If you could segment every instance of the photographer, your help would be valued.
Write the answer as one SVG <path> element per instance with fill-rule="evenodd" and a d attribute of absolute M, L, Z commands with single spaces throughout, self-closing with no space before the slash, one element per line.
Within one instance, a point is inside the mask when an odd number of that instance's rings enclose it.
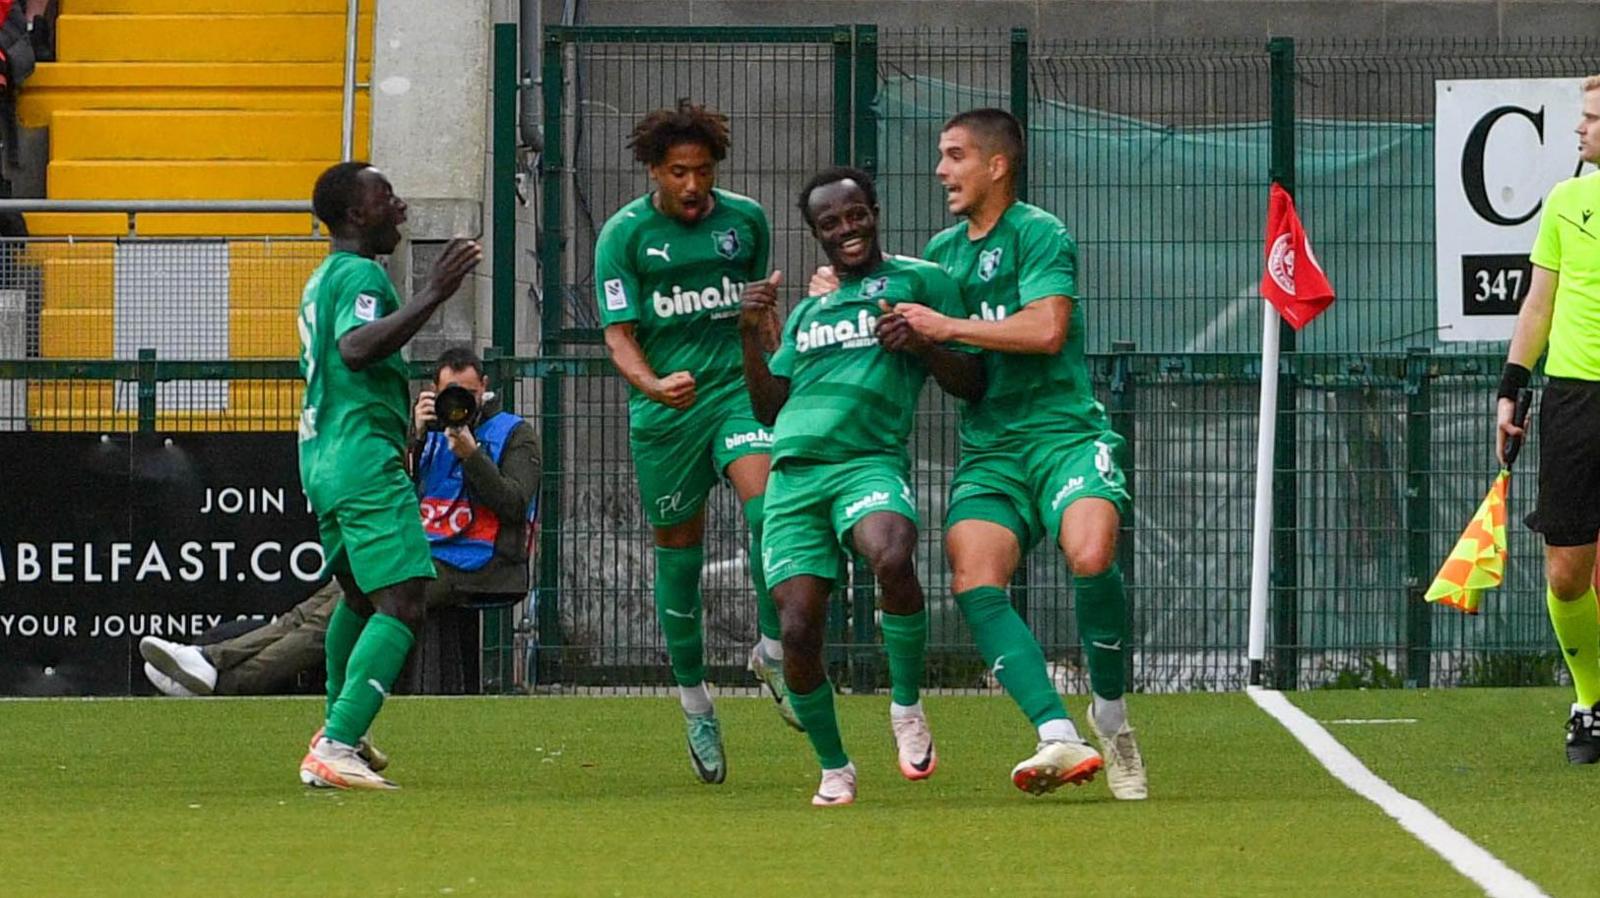
<path fill-rule="evenodd" d="M 433 385 L 421 393 L 413 409 L 414 433 L 409 458 L 413 478 L 417 481 L 424 527 L 438 576 L 424 588 L 429 632 L 417 643 L 426 667 L 440 669 L 440 691 L 457 692 L 472 685 L 455 683 L 459 666 L 442 663 L 448 640 L 432 633 L 458 622 L 439 610 L 481 601 L 515 600 L 529 591 L 528 560 L 541 464 L 536 431 L 519 417 L 502 411 L 479 359 L 469 348 L 452 348 L 438 358 Z M 140 642 L 146 675 L 159 690 L 169 695 L 264 694 L 290 689 L 301 673 L 323 665 L 323 636 L 339 596 L 337 584 L 330 584 L 272 623 L 232 638 L 205 645 L 187 645 L 147 636 Z M 402 677 L 401 685 L 418 692 L 417 677 Z M 445 428 L 437 408 L 443 404 L 443 416 L 463 423 Z M 418 673 L 415 653 L 410 667 Z"/>
<path fill-rule="evenodd" d="M 452 348 L 441 355 L 436 365 L 434 386 L 420 394 L 413 410 L 412 472 L 418 484 L 424 527 L 439 572 L 427 591 L 429 609 L 471 601 L 478 594 L 523 594 L 529 589 L 527 561 L 541 467 L 539 448 L 534 429 L 518 416 L 502 411 L 498 397 L 491 393 L 481 360 L 467 348 Z"/>

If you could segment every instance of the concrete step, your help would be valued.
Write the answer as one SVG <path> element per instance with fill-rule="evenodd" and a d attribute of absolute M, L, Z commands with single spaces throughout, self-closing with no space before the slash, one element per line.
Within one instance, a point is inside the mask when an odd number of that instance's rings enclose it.
<path fill-rule="evenodd" d="M 222 14 L 214 15 L 100 14 L 92 15 L 64 14 L 58 18 L 57 58 L 70 62 L 343 62 L 345 50 L 345 24 L 343 14 Z M 373 20 L 369 14 L 359 21 L 358 59 L 370 59 Z"/>
<path fill-rule="evenodd" d="M 316 177 L 337 159 L 275 162 L 267 161 L 116 161 L 94 160 L 51 162 L 47 174 L 47 197 L 62 199 L 309 199 Z"/>
<path fill-rule="evenodd" d="M 305 237 L 312 234 L 312 216 L 288 214 L 167 214 L 153 213 L 138 216 L 136 222 L 137 234 L 149 237 L 243 236 Z M 37 236 L 119 237 L 129 234 L 127 216 L 123 214 L 79 213 L 26 213 L 30 234 Z"/>
<path fill-rule="evenodd" d="M 339 111 L 68 110 L 54 114 L 49 130 L 52 163 L 79 160 L 243 160 L 296 161 L 338 159 L 343 127 Z M 366 155 L 367 121 L 356 119 L 353 137 L 356 156 Z"/>
<path fill-rule="evenodd" d="M 75 15 L 130 14 L 170 14 L 193 15 L 226 14 L 345 14 L 347 6 L 346 0 L 70 0 L 70 12 Z M 374 7 L 375 0 L 360 0 L 361 11 L 370 14 Z"/>

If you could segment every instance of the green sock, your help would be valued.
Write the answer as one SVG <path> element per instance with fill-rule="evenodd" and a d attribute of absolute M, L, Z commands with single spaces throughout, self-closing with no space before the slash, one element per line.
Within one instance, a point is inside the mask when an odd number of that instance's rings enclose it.
<path fill-rule="evenodd" d="M 654 551 L 656 566 L 654 596 L 658 620 L 665 639 L 672 672 L 676 683 L 681 686 L 696 686 L 705 680 L 702 636 L 700 579 L 703 562 L 703 547 L 677 548 L 656 547 Z"/>
<path fill-rule="evenodd" d="M 881 620 L 881 628 L 889 666 L 893 702 L 902 706 L 915 705 L 920 698 L 920 684 L 924 674 L 924 657 L 928 628 L 928 612 L 923 609 L 908 615 L 884 613 Z"/>
<path fill-rule="evenodd" d="M 1596 702 L 1600 702 L 1600 618 L 1595 589 L 1591 586 L 1585 594 L 1576 600 L 1567 602 L 1560 601 L 1552 590 L 1547 588 L 1547 605 L 1556 636 L 1562 648 L 1565 661 L 1574 681 L 1577 703 L 1591 709 Z"/>
<path fill-rule="evenodd" d="M 369 729 L 395 679 L 403 666 L 415 640 L 412 630 L 397 618 L 378 612 L 370 618 L 350 654 L 345 686 L 328 715 L 325 736 L 334 741 L 353 746 Z"/>
<path fill-rule="evenodd" d="M 971 589 L 954 595 L 984 660 L 994 671 L 999 681 L 1029 720 L 1037 727 L 1050 720 L 1070 718 L 1048 674 L 1043 653 L 1031 631 L 1012 606 L 1005 590 L 999 587 L 986 586 Z"/>
<path fill-rule="evenodd" d="M 331 716 L 334 706 L 344 687 L 348 662 L 352 651 L 367 621 L 348 606 L 345 600 L 341 597 L 331 615 L 325 635 L 326 692 L 327 696 L 325 715 Z"/>
<path fill-rule="evenodd" d="M 806 734 L 824 769 L 835 769 L 848 766 L 849 759 L 842 746 L 835 713 L 833 689 L 830 681 L 825 678 L 821 685 L 810 693 L 802 694 L 791 691 L 789 697 L 796 716 L 805 728 Z"/>
<path fill-rule="evenodd" d="M 761 635 L 776 640 L 781 639 L 781 628 L 778 610 L 767 586 L 762 559 L 764 496 L 757 495 L 744 504 L 744 513 L 749 529 L 749 567 L 757 599 L 758 628 Z"/>
<path fill-rule="evenodd" d="M 1094 577 L 1074 577 L 1075 616 L 1094 694 L 1105 700 L 1114 700 L 1122 696 L 1126 687 L 1126 674 L 1124 644 L 1127 633 L 1127 604 L 1120 568 L 1115 563 L 1105 571 Z"/>

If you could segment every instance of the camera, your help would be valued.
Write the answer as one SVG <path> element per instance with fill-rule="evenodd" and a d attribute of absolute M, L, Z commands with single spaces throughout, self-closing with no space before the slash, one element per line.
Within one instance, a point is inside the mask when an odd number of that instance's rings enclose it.
<path fill-rule="evenodd" d="M 428 425 L 429 431 L 441 431 L 449 427 L 464 426 L 471 422 L 477 411 L 477 400 L 472 392 L 458 385 L 450 385 L 439 391 L 435 398 L 434 419 Z"/>

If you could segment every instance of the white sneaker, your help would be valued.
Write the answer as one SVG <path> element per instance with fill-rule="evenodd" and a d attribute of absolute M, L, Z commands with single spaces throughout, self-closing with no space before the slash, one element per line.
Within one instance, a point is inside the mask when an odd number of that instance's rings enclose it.
<path fill-rule="evenodd" d="M 143 658 L 161 672 L 179 683 L 196 695 L 212 695 L 217 677 L 216 668 L 207 661 L 201 649 L 196 646 L 172 642 L 148 635 L 140 640 L 139 649 Z"/>
<path fill-rule="evenodd" d="M 1103 765 L 1103 759 L 1095 749 L 1084 742 L 1050 740 L 1039 743 L 1035 754 L 1014 767 L 1011 777 L 1017 788 L 1034 795 L 1047 794 L 1066 784 L 1079 785 L 1090 782 Z"/>
<path fill-rule="evenodd" d="M 823 770 L 820 784 L 811 802 L 814 806 L 839 806 L 853 803 L 856 796 L 856 770 L 852 762 L 841 768 Z"/>
<path fill-rule="evenodd" d="M 151 664 L 147 662 L 143 666 L 143 671 L 147 678 L 159 691 L 168 696 L 175 697 L 195 697 L 195 693 L 176 681 L 162 673 Z"/>
<path fill-rule="evenodd" d="M 1108 762 L 1106 769 L 1107 783 L 1113 796 L 1120 800 L 1145 800 L 1148 795 L 1146 774 L 1139 749 L 1136 742 L 1133 728 L 1124 723 L 1112 739 L 1107 739 L 1101 732 L 1095 722 L 1092 704 L 1086 716 L 1090 727 Z"/>
<path fill-rule="evenodd" d="M 338 744 L 326 738 L 318 739 L 314 748 L 305 755 L 300 766 L 299 776 L 302 783 L 315 788 L 383 790 L 397 789 L 398 785 L 373 771 L 359 757 L 355 748 Z"/>
<path fill-rule="evenodd" d="M 360 738 L 356 747 L 357 756 L 374 772 L 380 772 L 387 768 L 390 762 L 387 754 L 372 743 L 370 732 Z M 308 751 L 315 750 L 317 743 L 324 738 L 325 727 L 319 727 L 312 737 L 308 745 Z"/>
<path fill-rule="evenodd" d="M 929 778 L 937 768 L 938 757 L 925 714 L 919 714 L 897 717 L 892 714 L 890 721 L 898 752 L 899 769 L 907 779 L 915 781 Z"/>

